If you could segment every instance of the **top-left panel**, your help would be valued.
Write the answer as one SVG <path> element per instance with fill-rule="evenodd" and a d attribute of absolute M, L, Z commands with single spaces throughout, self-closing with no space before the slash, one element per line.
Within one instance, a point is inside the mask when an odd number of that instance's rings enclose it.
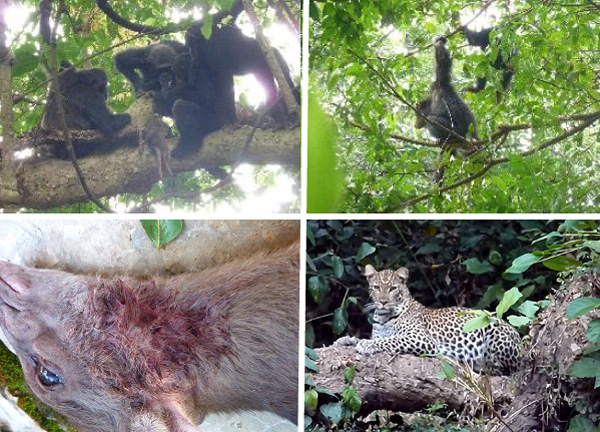
<path fill-rule="evenodd" d="M 207 214 L 299 213 L 300 209 L 300 167 L 301 151 L 300 112 L 300 1 L 288 0 L 268 4 L 244 0 L 190 2 L 186 0 L 142 0 L 135 2 L 112 2 L 105 0 L 40 1 L 36 2 L 14 2 L 0 9 L 0 101 L 1 107 L 0 212 L 94 213 L 99 212 L 139 213 L 172 212 Z"/>

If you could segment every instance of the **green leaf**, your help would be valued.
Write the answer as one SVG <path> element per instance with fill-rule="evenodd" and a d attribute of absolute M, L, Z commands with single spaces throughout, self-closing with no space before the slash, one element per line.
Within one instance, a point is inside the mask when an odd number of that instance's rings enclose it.
<path fill-rule="evenodd" d="M 307 224 L 307 228 L 306 232 L 307 238 L 310 242 L 312 246 L 315 246 L 316 243 L 315 242 L 314 234 L 309 224 Z"/>
<path fill-rule="evenodd" d="M 559 256 L 548 259 L 542 262 L 543 265 L 552 270 L 559 271 L 567 271 L 581 267 L 582 263 L 576 259 L 565 256 Z"/>
<path fill-rule="evenodd" d="M 343 391 L 342 395 L 345 405 L 350 408 L 353 412 L 357 412 L 360 410 L 362 403 L 354 387 L 352 386 L 346 386 Z"/>
<path fill-rule="evenodd" d="M 471 319 L 464 324 L 463 327 L 463 331 L 466 332 L 470 332 L 478 329 L 483 328 L 490 324 L 489 316 L 485 315 L 481 315 Z"/>
<path fill-rule="evenodd" d="M 586 334 L 587 339 L 592 343 L 596 343 L 600 342 L 600 319 L 594 319 L 589 323 L 588 328 Z"/>
<path fill-rule="evenodd" d="M 319 393 L 326 394 L 333 397 L 337 399 L 339 399 L 334 393 L 328 390 L 317 387 L 314 387 L 315 390 Z"/>
<path fill-rule="evenodd" d="M 528 253 L 521 256 L 515 259 L 512 264 L 511 267 L 506 270 L 505 273 L 518 274 L 525 272 L 530 266 L 538 262 L 543 258 L 543 254 L 536 252 L 534 253 Z"/>
<path fill-rule="evenodd" d="M 577 415 L 570 420 L 569 427 L 567 432 L 597 432 L 596 428 L 591 420 L 581 415 Z"/>
<path fill-rule="evenodd" d="M 370 255 L 376 251 L 376 248 L 372 246 L 368 243 L 367 242 L 363 242 L 360 247 L 355 257 L 355 262 L 359 262 L 365 257 Z"/>
<path fill-rule="evenodd" d="M 314 372 L 318 372 L 318 369 L 314 361 L 307 357 L 305 357 L 305 368 L 306 368 Z"/>
<path fill-rule="evenodd" d="M 304 396 L 304 400 L 305 406 L 310 407 L 308 408 L 316 409 L 318 402 L 318 396 L 317 392 L 313 389 L 308 389 L 310 390 L 306 390 Z"/>
<path fill-rule="evenodd" d="M 312 349 L 306 346 L 305 347 L 305 356 L 313 360 L 316 360 L 317 358 L 317 352 Z"/>
<path fill-rule="evenodd" d="M 471 258 L 464 261 L 463 263 L 466 267 L 468 273 L 475 274 L 484 274 L 490 272 L 494 270 L 493 266 L 487 261 L 482 262 L 476 258 Z"/>
<path fill-rule="evenodd" d="M 583 297 L 574 300 L 567 306 L 566 315 L 568 319 L 573 319 L 584 315 L 590 311 L 596 308 L 600 307 L 600 298 L 588 297 Z"/>
<path fill-rule="evenodd" d="M 520 327 L 525 326 L 532 322 L 532 319 L 525 316 L 520 316 L 512 315 L 507 318 L 511 325 L 515 327 Z"/>
<path fill-rule="evenodd" d="M 342 406 L 338 403 L 328 403 L 330 404 L 323 405 L 319 408 L 320 412 L 331 422 L 337 424 L 341 421 L 343 415 Z"/>
<path fill-rule="evenodd" d="M 573 364 L 569 370 L 569 375 L 576 378 L 595 378 L 600 372 L 600 360 L 595 359 L 587 357 L 584 357 L 579 360 Z"/>
<path fill-rule="evenodd" d="M 592 241 L 587 241 L 583 242 L 583 246 L 588 247 L 592 249 L 596 252 L 600 253 L 600 241 L 596 240 Z"/>
<path fill-rule="evenodd" d="M 502 319 L 503 314 L 523 296 L 516 287 L 515 287 L 505 293 L 496 309 L 496 313 L 499 319 Z"/>
<path fill-rule="evenodd" d="M 539 309 L 539 305 L 534 302 L 530 301 L 526 301 L 520 305 L 517 309 L 520 313 L 531 319 L 532 319 L 536 316 L 535 315 Z"/>
<path fill-rule="evenodd" d="M 583 355 L 586 355 L 594 353 L 600 351 L 600 344 L 594 344 L 596 345 L 591 345 L 586 348 L 583 353 Z"/>
<path fill-rule="evenodd" d="M 332 263 L 332 267 L 334 271 L 336 278 L 341 279 L 344 274 L 344 266 L 342 260 L 339 256 L 334 255 L 331 260 Z"/>
<path fill-rule="evenodd" d="M 307 213 L 330 213 L 339 211 L 339 206 L 342 200 L 345 184 L 343 175 L 339 168 L 340 167 L 337 155 L 338 149 L 338 136 L 335 125 L 331 118 L 324 113 L 317 97 L 312 92 L 309 96 L 308 123 L 310 125 L 308 135 Z"/>
<path fill-rule="evenodd" d="M 355 372 L 355 371 L 354 367 L 346 367 L 344 370 L 344 376 L 348 384 L 352 384 L 354 378 Z"/>
<path fill-rule="evenodd" d="M 342 334 L 346 328 L 348 320 L 348 311 L 342 308 L 338 308 L 334 310 L 333 323 L 333 332 L 337 335 Z"/>
<path fill-rule="evenodd" d="M 498 266 L 498 265 L 502 264 L 502 256 L 499 252 L 495 250 L 491 250 L 488 258 L 489 262 L 493 264 Z"/>
<path fill-rule="evenodd" d="M 304 417 L 304 430 L 306 430 L 312 423 L 312 418 L 309 416 L 305 414 Z"/>
<path fill-rule="evenodd" d="M 312 296 L 313 300 L 318 304 L 326 295 L 328 288 L 327 282 L 324 277 L 320 276 L 314 276 L 308 279 L 308 289 Z"/>
<path fill-rule="evenodd" d="M 183 220 L 141 220 L 140 222 L 146 233 L 156 247 L 158 249 L 172 241 L 180 234 L 183 228 Z"/>
<path fill-rule="evenodd" d="M 447 380 L 453 380 L 455 377 L 455 373 L 453 368 L 447 361 L 443 360 L 441 362 L 442 370 L 444 375 Z"/>

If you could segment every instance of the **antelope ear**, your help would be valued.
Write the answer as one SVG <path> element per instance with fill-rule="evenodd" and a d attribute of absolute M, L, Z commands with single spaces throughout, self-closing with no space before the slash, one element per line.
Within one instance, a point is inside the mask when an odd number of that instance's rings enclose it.
<path fill-rule="evenodd" d="M 365 267 L 365 271 L 364 274 L 367 278 L 376 274 L 377 272 L 373 266 L 369 264 L 368 263 Z"/>
<path fill-rule="evenodd" d="M 26 269 L 18 265 L 5 261 L 0 261 L 0 283 L 6 284 L 11 288 L 21 294 L 25 293 L 31 286 L 31 282 L 27 273 Z"/>
<path fill-rule="evenodd" d="M 408 279 L 409 274 L 409 270 L 405 267 L 400 267 L 396 272 L 396 274 L 402 277 L 406 280 Z"/>

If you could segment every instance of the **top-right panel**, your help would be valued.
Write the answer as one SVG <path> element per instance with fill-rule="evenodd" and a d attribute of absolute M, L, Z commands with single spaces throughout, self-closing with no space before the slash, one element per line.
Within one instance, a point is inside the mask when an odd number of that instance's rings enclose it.
<path fill-rule="evenodd" d="M 308 159 L 308 213 L 591 213 L 600 211 L 600 3 L 581 0 L 562 5 L 556 2 L 493 0 L 483 2 L 403 0 L 385 1 L 357 0 L 349 2 L 327 0 L 311 3 L 309 132 Z"/>

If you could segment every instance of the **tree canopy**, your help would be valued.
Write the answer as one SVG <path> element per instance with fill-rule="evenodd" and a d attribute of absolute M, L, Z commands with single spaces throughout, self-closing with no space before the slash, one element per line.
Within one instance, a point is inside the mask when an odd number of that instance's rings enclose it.
<path fill-rule="evenodd" d="M 556 2 L 489 0 L 484 2 L 450 1 L 361 0 L 350 2 L 315 0 L 310 2 L 311 31 L 310 46 L 310 86 L 338 134 L 309 133 L 309 161 L 334 143 L 337 158 L 328 160 L 326 167 L 309 167 L 308 211 L 321 212 L 550 212 L 591 212 L 600 209 L 599 183 L 600 127 L 600 3 L 590 0 L 578 0 L 566 3 Z M 434 76 L 433 41 L 441 35 L 447 37 L 447 46 L 453 58 L 452 80 L 454 87 L 475 114 L 478 133 L 477 152 L 440 156 L 440 146 L 425 129 L 415 129 L 417 103 L 426 97 Z M 486 51 L 469 45 L 462 31 L 462 25 L 474 30 L 493 28 Z M 343 197 L 336 207 L 334 199 L 322 196 L 316 188 L 334 170 L 342 173 L 331 196 L 343 190 Z M 493 67 L 499 53 L 509 61 L 514 74 L 508 91 L 502 88 L 502 72 Z M 476 93 L 464 91 L 482 77 L 488 78 L 486 89 Z M 446 171 L 442 182 L 436 182 L 431 178 L 442 165 Z M 326 120 L 310 107 L 311 123 Z"/>
<path fill-rule="evenodd" d="M 1 167 L 0 207 L 6 212 L 39 210 L 63 212 L 96 212 L 102 206 L 119 211 L 150 211 L 167 210 L 198 211 L 251 210 L 257 204 L 274 212 L 298 211 L 299 202 L 300 129 L 275 129 L 257 113 L 264 98 L 260 85 L 251 77 L 236 77 L 235 85 L 239 124 L 228 126 L 208 136 L 202 151 L 186 159 L 172 162 L 175 177 L 160 179 L 152 149 L 136 149 L 140 127 L 150 111 L 148 101 L 137 99 L 130 84 L 115 67 L 114 57 L 117 52 L 163 39 L 184 40 L 184 33 L 194 20 L 204 19 L 203 33 L 210 34 L 210 25 L 215 12 L 226 16 L 234 0 L 213 0 L 198 2 L 186 0 L 151 0 L 111 2 L 104 0 L 60 0 L 44 1 L 24 0 L 2 8 L 0 20 L 3 43 L 1 91 L 9 99 L 3 99 L 2 129 L 4 157 Z M 112 112 L 129 112 L 133 120 L 118 139 L 129 147 L 104 155 L 79 159 L 80 174 L 69 163 L 48 157 L 35 146 L 64 138 L 59 129 L 54 136 L 40 136 L 40 122 L 44 112 L 51 75 L 63 60 L 69 60 L 77 69 L 102 68 L 108 75 L 108 105 Z M 299 62 L 300 40 L 298 25 L 300 6 L 294 1 L 245 1 L 258 17 L 254 24 L 248 13 L 242 12 L 235 23 L 247 34 L 255 36 L 255 23 L 266 37 L 269 45 L 279 49 L 291 69 L 293 81 L 299 82 Z M 79 135 L 72 131 L 72 139 L 98 141 L 100 134 Z M 49 44 L 43 34 L 56 31 L 56 39 Z M 167 140 L 171 150 L 177 140 L 175 136 Z M 12 149 L 18 152 L 12 161 Z M 84 181 L 90 191 L 84 192 Z M 261 128 L 253 130 L 258 123 Z"/>

